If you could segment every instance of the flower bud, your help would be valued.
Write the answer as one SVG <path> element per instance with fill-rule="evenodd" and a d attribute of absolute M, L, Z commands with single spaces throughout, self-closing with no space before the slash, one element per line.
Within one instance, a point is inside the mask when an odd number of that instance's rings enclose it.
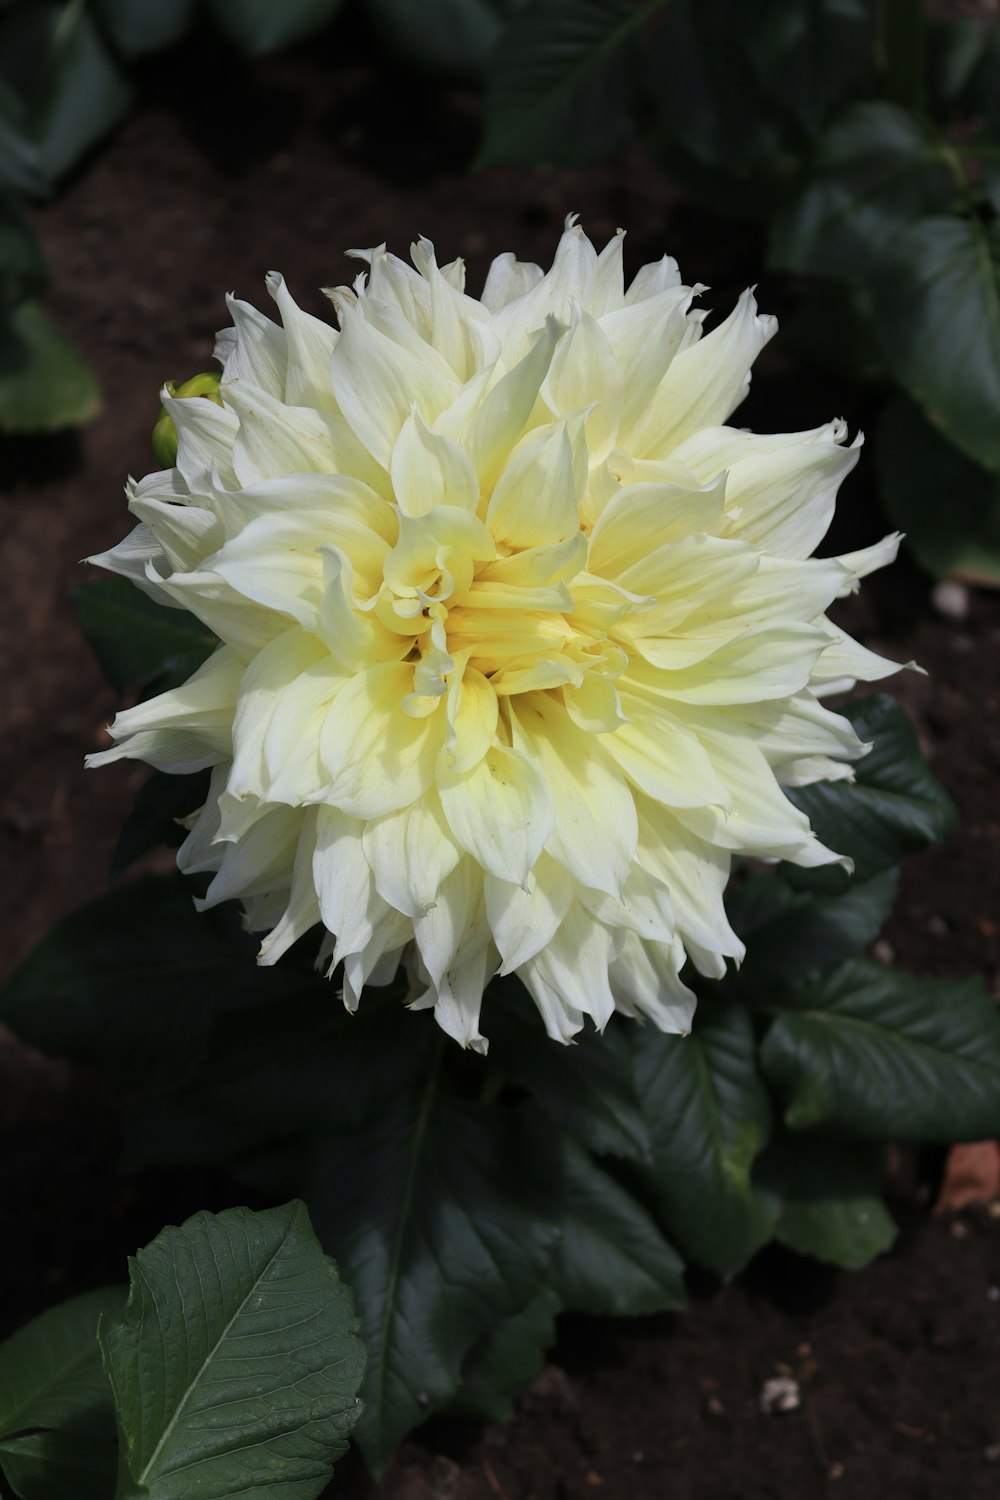
<path fill-rule="evenodd" d="M 176 462 L 178 443 L 175 425 L 166 407 L 161 405 L 157 420 L 154 426 L 151 439 L 154 456 L 163 468 L 172 468 Z M 220 372 L 203 372 L 182 383 L 171 381 L 164 382 L 164 387 L 171 397 L 186 397 L 203 396 L 221 406 L 222 402 L 218 389 L 222 376 Z"/>

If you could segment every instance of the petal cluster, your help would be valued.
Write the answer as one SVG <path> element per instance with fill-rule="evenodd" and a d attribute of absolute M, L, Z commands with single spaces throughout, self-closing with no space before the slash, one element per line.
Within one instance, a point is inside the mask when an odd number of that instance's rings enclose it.
<path fill-rule="evenodd" d="M 266 280 L 280 322 L 231 297 L 232 328 L 219 336 L 220 401 L 164 395 L 178 435 L 177 466 L 128 485 L 136 530 L 96 561 L 204 622 L 220 638 L 217 650 L 186 684 L 119 714 L 94 765 L 128 755 L 173 773 L 212 768 L 210 791 L 178 856 L 182 870 L 212 872 L 204 905 L 239 898 L 268 965 L 317 923 L 325 929 L 320 962 L 341 973 L 346 1004 L 407 965 L 414 1007 L 433 1007 L 440 1025 L 463 1045 L 486 1050 L 479 1023 L 483 987 L 496 972 L 520 976 L 553 1037 L 567 1042 L 589 1017 L 602 1028 L 616 1009 L 672 1031 L 688 1030 L 695 1000 L 679 976 L 686 959 L 712 977 L 743 955 L 722 900 L 734 854 L 818 865 L 834 860 L 783 788 L 849 775 L 866 748 L 821 695 L 896 671 L 826 621 L 829 603 L 894 556 L 898 538 L 844 558 L 812 559 L 831 519 L 837 487 L 859 457 L 838 420 L 805 432 L 761 436 L 725 424 L 749 388 L 751 363 L 776 328 L 748 292 L 710 333 L 672 259 L 645 266 L 625 289 L 620 233 L 599 253 L 571 219 L 548 272 L 504 254 L 493 262 L 480 301 L 466 294 L 461 261 L 439 266 L 427 240 L 412 246 L 412 267 L 377 247 L 353 286 L 330 290 L 340 331 L 300 310 L 277 274 Z"/>

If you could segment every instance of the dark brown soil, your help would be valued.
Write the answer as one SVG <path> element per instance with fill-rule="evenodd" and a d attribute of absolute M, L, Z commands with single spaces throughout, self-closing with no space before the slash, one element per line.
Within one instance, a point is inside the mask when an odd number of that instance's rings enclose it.
<path fill-rule="evenodd" d="M 567 211 L 576 209 L 597 241 L 625 224 L 632 268 L 670 249 L 690 277 L 710 282 L 716 307 L 758 275 L 762 257 L 753 230 L 737 230 L 687 206 L 639 151 L 591 172 L 497 170 L 466 177 L 478 130 L 475 96 L 389 72 L 348 29 L 253 73 L 203 40 L 144 69 L 141 110 L 38 217 L 55 284 L 50 308 L 98 370 L 106 393 L 103 413 L 82 435 L 8 445 L 0 455 L 3 576 L 0 629 L 8 663 L 6 728 L 0 747 L 0 856 L 4 965 L 13 965 L 59 916 L 103 888 L 114 838 L 143 772 L 125 765 L 88 776 L 81 763 L 116 707 L 77 632 L 70 591 L 85 576 L 78 559 L 117 540 L 127 527 L 121 481 L 150 467 L 149 437 L 161 381 L 207 368 L 227 288 L 264 305 L 264 272 L 281 268 L 299 299 L 320 311 L 318 287 L 353 275 L 341 251 L 387 239 L 401 252 L 419 231 L 467 261 L 473 286 L 499 249 L 546 262 Z M 505 1430 L 429 1426 L 376 1488 L 349 1458 L 334 1488 L 347 1500 L 646 1500 L 753 1500 L 757 1497 L 987 1497 L 1000 1491 L 1000 1220 L 977 1210 L 956 1221 L 929 1219 L 925 1202 L 901 1179 L 904 1232 L 897 1250 L 861 1274 L 840 1276 L 770 1252 L 735 1286 L 702 1293 L 687 1316 L 619 1323 L 566 1319 L 552 1362 Z M 967 619 L 944 619 L 931 609 L 929 582 L 905 562 L 850 605 L 851 626 L 890 655 L 920 660 L 931 676 L 902 675 L 889 688 L 916 717 L 926 752 L 962 811 L 962 829 L 905 868 L 900 906 L 884 938 L 905 967 L 936 976 L 982 971 L 996 991 L 1000 954 L 997 856 L 1000 851 L 1000 599 L 973 594 Z M 169 1175 L 126 1184 L 114 1174 L 115 1122 L 92 1082 L 70 1078 L 9 1042 L 0 1047 L 0 1243 L 0 1336 L 64 1293 L 122 1275 L 125 1255 L 169 1220 L 224 1203 L 232 1190 L 226 1182 Z M 867 415 L 837 384 L 790 378 L 783 365 L 779 351 L 762 364 L 744 420 L 765 430 L 813 425 L 842 409 L 855 426 Z M 837 544 L 861 546 L 882 530 L 865 464 L 847 488 Z M 787 1369 L 801 1381 L 802 1406 L 784 1415 L 762 1415 L 757 1402 L 764 1380 Z M 786 307 L 789 289 L 765 277 L 759 292 L 764 307 Z"/>

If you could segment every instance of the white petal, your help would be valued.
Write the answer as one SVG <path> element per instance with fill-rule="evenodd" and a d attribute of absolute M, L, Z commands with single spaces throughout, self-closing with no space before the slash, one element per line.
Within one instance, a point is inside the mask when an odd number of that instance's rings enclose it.
<path fill-rule="evenodd" d="M 503 880 L 523 884 L 552 829 L 554 814 L 550 790 L 534 762 L 520 751 L 494 744 L 472 770 L 457 774 L 443 759 L 438 769 L 437 783 L 444 812 L 454 837 L 486 870 Z"/>

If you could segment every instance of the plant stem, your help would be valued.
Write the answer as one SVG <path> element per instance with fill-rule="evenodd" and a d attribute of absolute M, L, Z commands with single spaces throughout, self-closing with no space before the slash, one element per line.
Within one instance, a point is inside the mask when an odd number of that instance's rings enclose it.
<path fill-rule="evenodd" d="M 905 108 L 917 110 L 922 108 L 924 100 L 925 7 L 925 0 L 883 0 L 883 14 L 881 44 L 886 90 L 890 99 Z"/>

